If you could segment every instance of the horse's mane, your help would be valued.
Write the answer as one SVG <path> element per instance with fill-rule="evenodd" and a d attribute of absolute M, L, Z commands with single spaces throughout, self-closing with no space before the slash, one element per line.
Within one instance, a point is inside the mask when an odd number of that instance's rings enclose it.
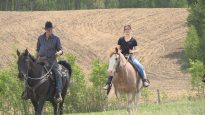
<path fill-rule="evenodd" d="M 116 53 L 116 48 L 118 47 L 113 47 L 109 49 L 109 57 L 110 57 L 114 54 L 118 53 L 117 51 Z"/>
<path fill-rule="evenodd" d="M 36 60 L 36 58 L 29 53 L 29 56 L 34 63 Z"/>
<path fill-rule="evenodd" d="M 29 53 L 28 55 L 30 59 L 34 62 L 36 61 L 36 58 L 32 55 Z M 25 53 L 20 54 L 23 55 L 25 55 Z"/>

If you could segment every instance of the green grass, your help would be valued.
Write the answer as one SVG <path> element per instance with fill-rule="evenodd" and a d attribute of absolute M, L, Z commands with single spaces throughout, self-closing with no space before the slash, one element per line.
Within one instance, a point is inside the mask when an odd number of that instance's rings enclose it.
<path fill-rule="evenodd" d="M 186 99 L 178 101 L 173 102 L 165 103 L 158 105 L 160 104 L 152 104 L 144 105 L 140 105 L 138 109 L 138 114 L 143 115 L 205 115 L 205 99 L 203 100 L 191 100 L 193 101 L 185 100 Z M 127 110 L 122 110 L 118 112 L 118 110 L 115 110 L 111 111 L 98 112 L 88 113 L 75 113 L 70 115 L 118 115 L 119 112 L 120 114 L 121 115 L 127 115 L 129 114 L 125 111 Z"/>

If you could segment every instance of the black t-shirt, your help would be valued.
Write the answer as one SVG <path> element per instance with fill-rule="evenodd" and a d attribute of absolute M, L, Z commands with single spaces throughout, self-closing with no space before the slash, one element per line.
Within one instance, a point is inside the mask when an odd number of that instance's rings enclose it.
<path fill-rule="evenodd" d="M 122 37 L 120 39 L 119 37 L 118 44 L 119 46 L 120 44 L 120 49 L 123 51 L 121 53 L 125 55 L 128 54 L 129 54 L 129 50 L 132 50 L 133 48 L 133 47 L 137 46 L 137 42 L 135 38 L 132 37 L 129 41 L 125 41 L 125 39 L 126 38 Z"/>

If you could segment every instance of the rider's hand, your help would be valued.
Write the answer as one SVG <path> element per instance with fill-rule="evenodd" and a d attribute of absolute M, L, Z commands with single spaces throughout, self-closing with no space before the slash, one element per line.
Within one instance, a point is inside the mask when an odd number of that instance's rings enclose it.
<path fill-rule="evenodd" d="M 58 53 L 57 51 L 55 55 L 58 56 L 62 55 L 62 51 L 58 51 Z"/>
<path fill-rule="evenodd" d="M 129 53 L 134 53 L 134 50 L 129 50 Z"/>

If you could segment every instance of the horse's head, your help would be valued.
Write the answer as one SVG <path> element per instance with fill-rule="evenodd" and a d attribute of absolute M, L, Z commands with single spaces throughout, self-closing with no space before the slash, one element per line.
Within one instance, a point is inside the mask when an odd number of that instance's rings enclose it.
<path fill-rule="evenodd" d="M 120 52 L 117 47 L 111 52 L 109 60 L 109 65 L 108 72 L 110 76 L 113 76 L 114 74 L 119 68 L 121 64 L 121 57 Z"/>
<path fill-rule="evenodd" d="M 24 80 L 25 76 L 28 74 L 29 68 L 29 61 L 31 61 L 31 56 L 28 51 L 27 49 L 22 53 L 21 53 L 17 50 L 18 61 L 17 62 L 18 66 L 18 70 L 19 74 L 18 72 L 18 77 L 20 80 Z"/>
<path fill-rule="evenodd" d="M 202 82 L 204 82 L 205 84 L 205 73 L 202 78 Z"/>

